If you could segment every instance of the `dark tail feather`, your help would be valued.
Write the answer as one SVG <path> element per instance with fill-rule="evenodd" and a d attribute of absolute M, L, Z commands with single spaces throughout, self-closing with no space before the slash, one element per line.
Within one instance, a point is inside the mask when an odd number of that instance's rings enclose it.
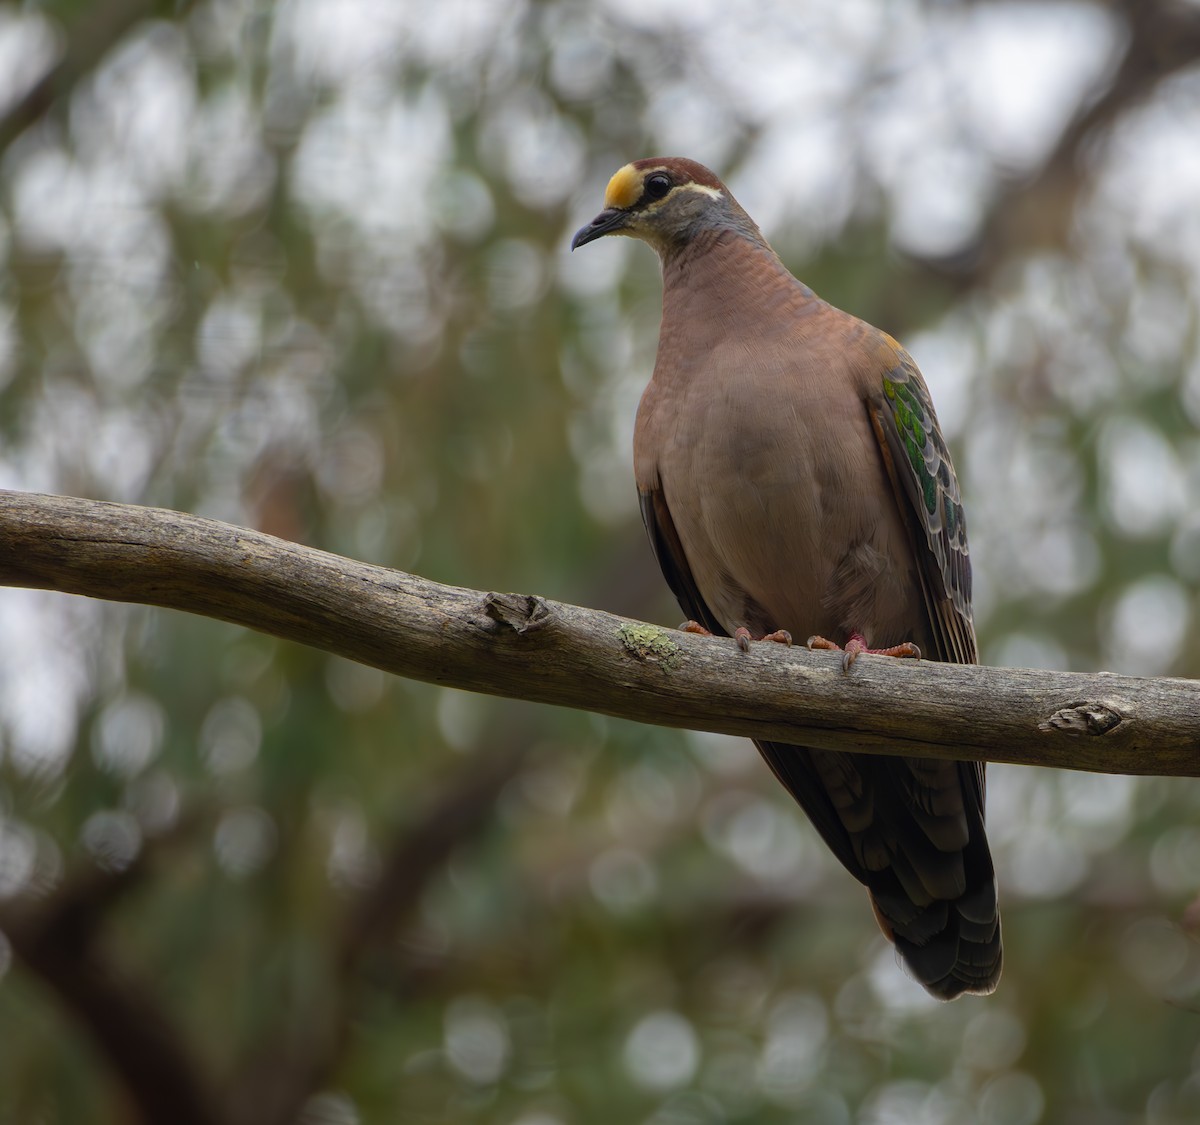
<path fill-rule="evenodd" d="M 908 760 L 872 755 L 839 754 L 774 743 L 757 744 L 774 773 L 797 800 L 837 858 L 869 891 L 878 921 L 914 977 L 932 994 L 947 1001 L 965 993 L 987 994 L 995 989 L 1002 969 L 1002 946 L 993 867 L 984 830 L 982 776 L 973 763 L 911 762 L 912 774 L 900 785 L 896 770 L 905 768 Z M 939 769 L 957 769 L 962 807 L 956 818 L 917 804 L 921 797 L 920 779 Z M 952 844 L 957 818 L 959 844 Z M 953 776 L 943 788 L 954 789 Z"/>

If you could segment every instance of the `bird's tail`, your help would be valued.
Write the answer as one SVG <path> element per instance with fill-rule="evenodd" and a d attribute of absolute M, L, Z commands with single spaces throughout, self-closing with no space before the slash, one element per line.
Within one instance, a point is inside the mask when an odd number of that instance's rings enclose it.
<path fill-rule="evenodd" d="M 839 753 L 765 742 L 757 745 L 778 778 L 793 795 L 839 860 L 869 891 L 877 920 L 914 977 L 932 994 L 947 1001 L 965 993 L 989 994 L 997 985 L 1002 968 L 1002 943 L 993 866 L 984 828 L 982 768 L 974 763 Z"/>
<path fill-rule="evenodd" d="M 981 830 L 961 853 L 966 885 L 960 895 L 941 899 L 931 897 L 920 878 L 920 871 L 903 851 L 896 855 L 888 871 L 865 873 L 865 882 L 880 928 L 890 938 L 911 974 L 933 995 L 949 1001 L 965 993 L 988 994 L 998 985 L 1002 966 L 1002 941 L 995 880 L 986 839 Z"/>

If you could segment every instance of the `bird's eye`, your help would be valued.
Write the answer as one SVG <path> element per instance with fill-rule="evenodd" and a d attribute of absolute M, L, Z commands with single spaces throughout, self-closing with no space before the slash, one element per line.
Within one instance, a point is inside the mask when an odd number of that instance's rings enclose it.
<path fill-rule="evenodd" d="M 657 172 L 647 177 L 645 184 L 645 192 L 651 199 L 661 199 L 671 190 L 672 184 L 670 177 L 665 173 Z"/>

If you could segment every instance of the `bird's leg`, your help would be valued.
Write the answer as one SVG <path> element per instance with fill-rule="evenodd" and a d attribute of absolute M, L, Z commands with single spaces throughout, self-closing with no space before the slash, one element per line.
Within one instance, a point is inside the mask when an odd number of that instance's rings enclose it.
<path fill-rule="evenodd" d="M 843 671 L 847 673 L 860 654 L 879 655 L 900 658 L 921 658 L 921 652 L 918 646 L 911 642 L 905 642 L 888 648 L 876 649 L 869 648 L 865 638 L 862 634 L 855 632 L 851 636 L 844 647 L 819 635 L 809 637 L 806 643 L 810 650 L 840 651 L 844 653 L 842 663 Z"/>
<path fill-rule="evenodd" d="M 751 641 L 760 640 L 782 643 L 790 646 L 794 642 L 791 634 L 785 630 L 777 630 L 759 637 L 754 637 L 746 627 L 742 626 L 735 629 L 734 638 L 740 649 L 744 652 L 748 651 Z M 679 630 L 704 636 L 714 636 L 712 632 L 694 620 L 684 621 Z"/>

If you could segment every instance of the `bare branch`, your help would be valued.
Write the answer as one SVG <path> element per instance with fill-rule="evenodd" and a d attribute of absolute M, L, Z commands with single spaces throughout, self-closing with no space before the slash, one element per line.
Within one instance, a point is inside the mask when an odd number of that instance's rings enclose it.
<path fill-rule="evenodd" d="M 294 1013 L 284 1014 L 265 1039 L 263 1049 L 251 1058 L 231 1087 L 229 1120 L 237 1125 L 284 1125 L 297 1119 L 306 1098 L 330 1077 L 345 1049 L 356 1008 L 355 997 L 371 954 L 385 944 L 386 937 L 412 919 L 423 893 L 454 851 L 491 823 L 499 794 L 518 772 L 528 744 L 519 731 L 510 731 L 504 743 L 485 762 L 468 761 L 411 829 L 398 834 L 385 856 L 380 877 L 349 906 L 334 952 L 335 987 L 308 1019 L 296 1020 Z"/>
<path fill-rule="evenodd" d="M 108 1063 L 126 1095 L 131 1119 L 147 1125 L 167 1121 L 188 1125 L 219 1125 L 221 1115 L 209 1081 L 172 1014 L 143 980 L 119 969 L 103 946 L 101 934 L 109 909 L 147 874 L 147 854 L 145 850 L 133 864 L 119 871 L 84 866 L 45 899 L 30 898 L 0 905 L 0 928 L 27 969 L 58 995 L 60 1002 L 90 1034 L 98 1054 Z M 193 821 L 187 817 L 169 835 L 147 842 L 155 847 L 173 842 L 187 834 Z"/>
<path fill-rule="evenodd" d="M 1200 61 L 1200 12 L 1171 0 L 1113 0 L 1111 6 L 1124 20 L 1127 40 L 1120 60 L 1112 73 L 1104 75 L 1079 107 L 1044 162 L 1027 177 L 1012 179 L 1003 187 L 977 240 L 945 259 L 915 258 L 910 261 L 937 276 L 951 279 L 960 292 L 990 283 L 998 268 L 1023 254 L 1048 249 L 1058 251 L 1067 248 L 1080 197 L 1090 182 L 1089 152 L 1100 147 L 1123 117 L 1145 104 L 1164 81 Z"/>
<path fill-rule="evenodd" d="M 583 709 L 637 721 L 840 750 L 998 761 L 1114 773 L 1200 776 L 1200 682 L 952 665 L 864 657 L 844 676 L 837 656 L 761 644 L 742 655 L 732 641 L 698 637 L 528 595 L 490 594 L 442 585 L 203 518 L 165 510 L 33 494 L 0 492 L 0 583 L 186 610 L 319 648 L 399 675 L 467 690 Z"/>
<path fill-rule="evenodd" d="M 62 56 L 0 119 L 0 155 L 4 152 L 22 132 L 39 122 L 54 106 L 67 98 L 82 78 L 91 73 L 117 42 L 141 21 L 154 17 L 165 6 L 154 0 L 111 0 L 105 4 L 93 5 L 70 30 L 69 41 Z M 182 16 L 191 3 L 176 3 L 171 10 L 175 16 Z"/>

